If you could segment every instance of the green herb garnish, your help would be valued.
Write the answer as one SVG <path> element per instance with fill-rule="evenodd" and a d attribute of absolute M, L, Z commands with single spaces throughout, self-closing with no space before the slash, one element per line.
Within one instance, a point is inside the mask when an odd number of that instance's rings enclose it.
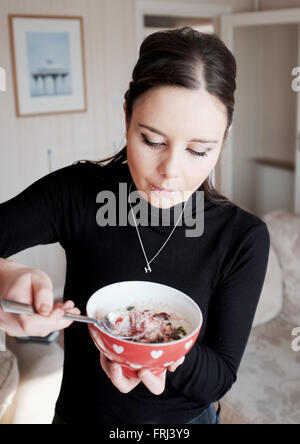
<path fill-rule="evenodd" d="M 186 335 L 186 331 L 184 330 L 182 326 L 179 327 L 174 329 L 174 331 L 170 334 L 170 338 L 174 340 L 182 339 L 181 338 L 180 334 L 182 334 L 184 336 Z"/>

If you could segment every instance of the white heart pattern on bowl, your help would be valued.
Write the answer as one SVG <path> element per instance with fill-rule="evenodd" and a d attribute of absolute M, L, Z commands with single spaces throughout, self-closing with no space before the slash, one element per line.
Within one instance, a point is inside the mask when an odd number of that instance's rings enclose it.
<path fill-rule="evenodd" d="M 116 345 L 117 344 L 113 344 L 113 348 L 117 354 L 119 354 L 123 353 L 124 349 L 124 347 Z"/>
<path fill-rule="evenodd" d="M 173 364 L 175 362 L 173 361 L 163 364 L 164 367 L 167 367 Z"/>
<path fill-rule="evenodd" d="M 142 365 L 136 364 L 130 364 L 131 367 L 135 369 L 139 369 L 142 368 Z"/>
<path fill-rule="evenodd" d="M 191 340 L 186 343 L 185 344 L 185 349 L 186 349 L 190 348 L 191 344 L 192 346 L 193 340 Z"/>
<path fill-rule="evenodd" d="M 151 351 L 151 356 L 155 359 L 157 359 L 161 357 L 163 353 L 163 350 L 153 350 L 155 351 Z"/>

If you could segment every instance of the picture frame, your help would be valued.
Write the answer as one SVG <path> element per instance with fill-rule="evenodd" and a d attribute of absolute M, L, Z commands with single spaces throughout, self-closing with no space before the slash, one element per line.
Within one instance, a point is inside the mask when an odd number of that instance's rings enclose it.
<path fill-rule="evenodd" d="M 13 80 L 15 94 L 16 116 L 22 117 L 81 112 L 87 112 L 87 97 L 83 21 L 82 17 L 66 16 L 32 15 L 8 14 L 11 47 Z"/>

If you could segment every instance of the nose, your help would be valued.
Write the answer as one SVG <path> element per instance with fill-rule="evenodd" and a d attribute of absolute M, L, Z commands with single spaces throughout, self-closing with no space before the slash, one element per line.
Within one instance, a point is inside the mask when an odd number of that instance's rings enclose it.
<path fill-rule="evenodd" d="M 179 171 L 180 166 L 179 151 L 173 150 L 169 150 L 165 152 L 164 152 L 163 156 L 160 160 L 158 171 L 162 177 L 169 179 L 175 179 L 179 177 L 180 176 Z"/>

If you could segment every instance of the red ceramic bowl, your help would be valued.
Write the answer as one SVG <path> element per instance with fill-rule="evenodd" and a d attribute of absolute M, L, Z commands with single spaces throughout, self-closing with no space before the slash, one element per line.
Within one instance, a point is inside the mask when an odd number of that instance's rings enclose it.
<path fill-rule="evenodd" d="M 166 303 L 192 323 L 193 329 L 190 334 L 181 339 L 163 343 L 141 343 L 120 339 L 110 334 L 103 329 L 98 328 L 91 324 L 88 325 L 89 331 L 95 344 L 108 358 L 117 362 L 122 366 L 124 375 L 128 377 L 137 377 L 135 373 L 141 369 L 148 369 L 157 375 L 163 372 L 166 368 L 189 352 L 194 344 L 198 336 L 202 325 L 203 319 L 201 311 L 199 307 L 190 297 L 178 290 L 172 287 L 153 282 L 143 281 L 123 281 L 103 287 L 94 293 L 88 301 L 86 309 L 88 317 L 101 317 L 108 313 L 133 304 L 135 302 L 144 302 L 148 300 L 151 304 L 155 303 L 159 304 Z"/>

